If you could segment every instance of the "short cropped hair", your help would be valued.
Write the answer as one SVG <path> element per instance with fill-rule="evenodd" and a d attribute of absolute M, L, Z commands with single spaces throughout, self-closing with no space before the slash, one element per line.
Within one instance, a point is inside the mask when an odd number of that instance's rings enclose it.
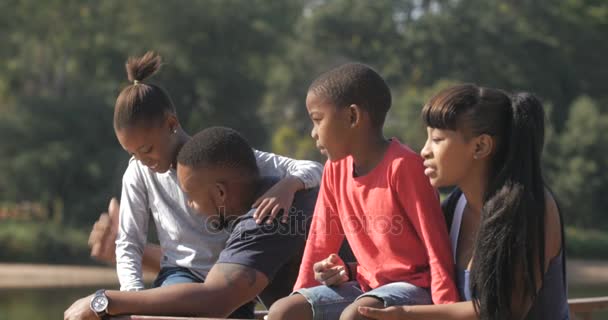
<path fill-rule="evenodd" d="M 235 130 L 224 127 L 211 127 L 201 131 L 192 137 L 181 149 L 178 155 L 177 160 L 179 164 L 193 168 L 212 167 L 234 168 L 240 170 L 245 174 L 255 176 L 259 175 L 259 172 L 253 150 L 243 136 L 242 136 Z"/>
<path fill-rule="evenodd" d="M 391 106 L 391 95 L 390 90 L 387 84 L 381 76 L 369 66 L 359 63 L 348 63 L 328 71 L 322 74 L 312 82 L 308 90 L 323 98 L 328 99 L 331 103 L 337 107 L 345 107 L 356 104 L 369 113 L 374 126 L 378 127 L 382 127 L 387 113 Z"/>

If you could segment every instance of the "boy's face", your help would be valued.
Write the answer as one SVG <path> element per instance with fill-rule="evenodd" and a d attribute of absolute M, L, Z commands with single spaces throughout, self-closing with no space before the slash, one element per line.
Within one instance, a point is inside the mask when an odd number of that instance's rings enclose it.
<path fill-rule="evenodd" d="M 349 155 L 349 144 L 350 144 L 348 131 L 351 129 L 351 118 L 347 108 L 340 108 L 331 104 L 327 99 L 318 95 L 311 91 L 309 91 L 306 98 L 306 106 L 310 117 L 313 123 L 313 128 L 311 132 L 311 136 L 316 142 L 316 146 L 322 154 L 326 155 L 330 161 L 337 161 Z"/>
<path fill-rule="evenodd" d="M 177 175 L 180 187 L 186 195 L 188 199 L 188 206 L 195 210 L 200 214 L 209 216 L 218 215 L 223 205 L 217 195 L 217 186 L 213 177 L 213 174 L 202 168 L 194 168 L 177 163 Z"/>

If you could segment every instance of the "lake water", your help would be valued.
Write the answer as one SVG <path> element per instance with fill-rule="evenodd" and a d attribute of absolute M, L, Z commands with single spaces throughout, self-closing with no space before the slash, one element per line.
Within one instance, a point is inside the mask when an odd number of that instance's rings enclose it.
<path fill-rule="evenodd" d="M 44 289 L 0 289 L 0 320 L 24 320 L 28 319 L 45 320 L 56 320 L 63 319 L 63 313 L 70 304 L 79 298 L 92 293 L 99 288 L 46 288 Z"/>
<path fill-rule="evenodd" d="M 63 312 L 72 302 L 81 297 L 91 294 L 98 288 L 60 288 L 38 289 L 0 289 L 0 320 L 24 320 L 28 319 L 43 320 L 56 320 L 63 319 Z M 570 298 L 600 296 L 608 296 L 608 285 L 600 286 L 570 287 Z M 608 312 L 595 314 L 593 319 L 608 319 Z"/>

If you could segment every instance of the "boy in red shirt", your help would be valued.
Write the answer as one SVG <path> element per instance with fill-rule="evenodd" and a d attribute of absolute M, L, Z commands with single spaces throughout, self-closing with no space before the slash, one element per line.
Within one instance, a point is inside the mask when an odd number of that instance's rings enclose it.
<path fill-rule="evenodd" d="M 374 70 L 362 64 L 350 63 L 324 73 L 311 84 L 306 99 L 307 110 L 314 126 L 311 134 L 321 152 L 327 156 L 319 194 L 294 294 L 278 301 L 270 308 L 269 320 L 286 319 L 366 319 L 356 311 L 359 306 L 388 307 L 394 305 L 449 303 L 458 301 L 458 294 L 453 279 L 454 270 L 447 230 L 436 193 L 425 176 L 422 159 L 417 154 L 394 138 L 385 140 L 382 129 L 386 114 L 391 104 L 391 95 L 387 84 Z M 357 264 L 347 266 L 336 254 L 345 237 L 352 248 Z"/>

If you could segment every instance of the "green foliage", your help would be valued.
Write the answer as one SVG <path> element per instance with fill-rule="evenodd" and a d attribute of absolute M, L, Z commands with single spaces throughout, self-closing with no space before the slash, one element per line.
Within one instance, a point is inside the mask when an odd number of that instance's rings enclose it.
<path fill-rule="evenodd" d="M 292 128 L 283 125 L 282 127 L 278 128 L 272 138 L 272 148 L 276 153 L 286 155 L 291 155 L 295 158 L 300 159 L 313 159 L 322 162 L 321 155 L 316 148 L 314 141 L 308 136 L 300 136 L 297 131 Z"/>
<path fill-rule="evenodd" d="M 566 244 L 568 256 L 569 258 L 592 259 L 600 260 L 601 259 L 608 259 L 608 233 L 604 231 L 589 229 L 584 229 L 573 227 L 567 227 L 565 231 L 566 233 Z"/>
<path fill-rule="evenodd" d="M 583 96 L 573 102 L 564 131 L 559 138 L 559 153 L 556 161 L 557 169 L 553 174 L 553 185 L 558 195 L 569 223 L 574 223 L 580 226 L 603 226 L 608 225 L 608 219 L 602 210 L 608 208 L 608 202 L 604 194 L 608 187 L 608 176 L 605 171 L 608 166 L 608 160 L 606 156 L 608 152 L 608 113 L 602 112 L 595 102 L 588 97 Z"/>
<path fill-rule="evenodd" d="M 112 126 L 112 107 L 117 93 L 126 83 L 124 63 L 129 55 L 141 54 L 150 49 L 158 51 L 165 57 L 165 68 L 150 82 L 159 83 L 169 91 L 175 102 L 184 127 L 194 132 L 211 125 L 223 125 L 235 127 L 248 136 L 254 145 L 262 145 L 266 139 L 266 129 L 258 118 L 256 108 L 264 93 L 267 61 L 281 49 L 282 34 L 290 31 L 290 22 L 298 16 L 302 5 L 299 1 L 269 3 L 265 1 L 199 1 L 156 3 L 111 0 L 102 2 L 50 1 L 43 4 L 30 0 L 3 2 L 0 6 L 0 34 L 4 44 L 0 52 L 0 81 L 0 137 L 0 202 L 35 201 L 54 209 L 53 220 L 64 220 L 70 224 L 90 225 L 107 204 L 109 197 L 119 194 L 121 177 L 125 167 L 127 156 L 116 142 Z"/>
<path fill-rule="evenodd" d="M 8 116 L 0 119 L 0 135 L 13 138 L 3 140 L 0 144 L 0 183 L 0 193 L 4 199 L 16 201 L 39 201 L 50 208 L 50 214 L 62 215 L 65 209 L 68 222 L 72 222 L 82 219 L 92 220 L 98 213 L 92 210 L 98 204 L 106 202 L 112 192 L 111 179 L 120 180 L 121 172 L 116 170 L 116 166 L 124 157 L 119 157 L 120 149 L 115 147 L 111 122 L 111 109 L 104 106 L 86 101 L 86 97 L 73 99 L 67 98 L 61 101 L 48 98 L 33 98 L 20 100 L 18 109 Z M 48 106 L 60 106 L 61 113 Z M 73 216 L 77 212 L 81 216 Z M 56 215 L 52 219 L 59 219 Z"/>
<path fill-rule="evenodd" d="M 89 250 L 87 246 L 87 241 L 88 235 L 85 231 L 54 224 L 50 223 L 30 222 L 20 222 L 7 220 L 3 220 L 0 224 L 0 261 L 9 262 L 27 262 L 54 263 L 58 264 L 67 263 L 90 264 L 93 262 L 89 257 Z"/>
<path fill-rule="evenodd" d="M 0 113 L 0 202 L 17 204 L 27 201 L 40 203 L 52 213 L 50 220 L 72 226 L 90 226 L 111 195 L 118 195 L 127 157 L 116 142 L 112 126 L 112 108 L 118 91 L 127 84 L 124 63 L 127 57 L 153 48 L 165 58 L 164 68 L 151 82 L 160 84 L 171 94 L 183 126 L 192 133 L 210 125 L 226 125 L 242 131 L 254 146 L 294 157 L 322 160 L 310 136 L 311 125 L 304 105 L 308 85 L 319 73 L 347 61 L 360 61 L 375 67 L 387 80 L 393 92 L 393 105 L 386 122 L 385 135 L 398 137 L 418 152 L 426 137 L 418 113 L 430 95 L 453 83 L 470 82 L 512 90 L 535 91 L 551 109 L 545 157 L 546 174 L 563 207 L 568 223 L 584 226 L 608 227 L 605 211 L 608 205 L 602 192 L 608 188 L 606 168 L 606 111 L 601 106 L 608 102 L 605 86 L 608 70 L 602 66 L 608 51 L 608 1 L 600 0 L 453 1 L 383 0 L 370 1 L 326 0 L 271 1 L 207 0 L 156 2 L 142 1 L 12 0 L 0 2 Z"/>
<path fill-rule="evenodd" d="M 595 0 L 577 1 L 572 0 L 504 2 L 482 0 L 460 1 L 403 1 L 381 0 L 370 3 L 336 0 L 310 2 L 296 28 L 298 33 L 289 39 L 291 50 L 273 65 L 268 81 L 270 90 L 266 93 L 260 113 L 268 126 L 276 128 L 286 126 L 299 132 L 290 136 L 306 136 L 309 129 L 304 101 L 307 86 L 318 73 L 344 61 L 362 61 L 375 67 L 388 81 L 393 93 L 393 106 L 388 115 L 385 130 L 386 136 L 396 136 L 416 150 L 422 147 L 425 137 L 419 116 L 421 108 L 430 96 L 448 85 L 460 82 L 473 82 L 481 85 L 498 87 L 513 91 L 530 91 L 540 96 L 550 111 L 547 126 L 544 162 L 549 184 L 555 190 L 568 222 L 583 226 L 608 226 L 603 210 L 608 206 L 601 194 L 606 187 L 605 159 L 605 131 L 602 118 L 606 115 L 596 107 L 594 112 L 575 107 L 577 97 L 586 95 L 598 105 L 608 102 L 605 87 L 608 69 L 600 67 L 608 51 L 608 42 L 604 40 L 608 31 L 608 2 Z M 283 135 L 283 131 L 275 131 L 275 136 Z M 289 148 L 283 148 L 287 152 L 296 152 Z M 596 117 L 595 123 L 587 121 Z"/>
<path fill-rule="evenodd" d="M 387 120 L 385 124 L 385 133 L 389 136 L 395 136 L 399 137 L 401 142 L 410 146 L 413 150 L 418 151 L 422 149 L 426 140 L 427 136 L 421 117 L 421 109 L 432 96 L 442 90 L 452 85 L 456 84 L 456 82 L 447 80 L 440 80 L 432 86 L 423 88 L 407 87 L 399 91 L 393 90 L 396 94 L 393 99 L 393 105 L 387 116 Z"/>

